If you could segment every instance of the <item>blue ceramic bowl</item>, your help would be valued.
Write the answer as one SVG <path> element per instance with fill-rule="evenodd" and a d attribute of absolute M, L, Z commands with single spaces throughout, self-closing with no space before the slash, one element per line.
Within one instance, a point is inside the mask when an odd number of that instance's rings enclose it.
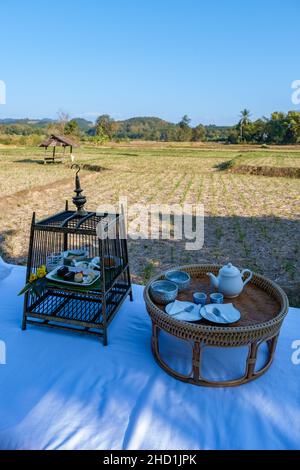
<path fill-rule="evenodd" d="M 168 280 L 173 282 L 177 284 L 178 288 L 179 292 L 188 288 L 190 283 L 190 275 L 187 273 L 183 271 L 170 270 L 165 274 L 165 278 Z"/>
<path fill-rule="evenodd" d="M 152 283 L 150 289 L 151 296 L 153 301 L 157 303 L 162 305 L 166 305 L 171 302 L 175 300 L 178 294 L 178 288 L 177 284 L 168 280 L 159 280 Z"/>
<path fill-rule="evenodd" d="M 211 303 L 220 304 L 222 304 L 224 300 L 224 298 L 223 294 L 219 293 L 214 293 L 210 294 L 210 299 Z"/>
<path fill-rule="evenodd" d="M 204 306 L 205 305 L 207 300 L 207 296 L 206 293 L 200 292 L 195 292 L 193 295 L 193 299 L 195 304 Z"/>

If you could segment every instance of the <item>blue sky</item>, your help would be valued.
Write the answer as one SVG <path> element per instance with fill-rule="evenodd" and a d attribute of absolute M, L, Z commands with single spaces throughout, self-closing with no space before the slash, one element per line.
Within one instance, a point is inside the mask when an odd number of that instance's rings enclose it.
<path fill-rule="evenodd" d="M 54 0 L 0 0 L 0 79 L 5 81 L 7 89 L 7 105 L 0 105 L 0 117 L 55 117 L 58 110 L 63 109 L 71 115 L 93 119 L 96 115 L 107 113 L 118 119 L 141 115 L 156 116 L 175 122 L 187 113 L 194 123 L 230 124 L 236 122 L 240 110 L 245 107 L 250 109 L 254 118 L 269 114 L 274 110 L 296 109 L 291 100 L 291 82 L 300 78 L 299 60 L 300 46 L 300 0 L 253 0 L 246 2 L 234 0 Z"/>

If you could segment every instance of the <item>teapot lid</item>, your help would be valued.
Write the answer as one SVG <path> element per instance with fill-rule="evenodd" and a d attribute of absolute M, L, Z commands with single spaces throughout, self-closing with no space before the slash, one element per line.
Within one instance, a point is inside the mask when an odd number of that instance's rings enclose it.
<path fill-rule="evenodd" d="M 227 265 L 223 266 L 220 270 L 219 274 L 220 274 L 223 276 L 229 277 L 233 277 L 239 275 L 240 275 L 240 270 L 236 267 L 231 264 L 233 263 L 228 263 Z"/>

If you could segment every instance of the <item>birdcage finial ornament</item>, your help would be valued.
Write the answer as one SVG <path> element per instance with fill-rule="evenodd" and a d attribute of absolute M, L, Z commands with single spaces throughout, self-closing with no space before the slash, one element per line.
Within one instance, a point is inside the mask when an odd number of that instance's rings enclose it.
<path fill-rule="evenodd" d="M 79 216 L 83 216 L 87 215 L 87 213 L 84 208 L 84 206 L 87 200 L 85 196 L 81 194 L 83 191 L 80 184 L 80 180 L 79 173 L 81 169 L 80 165 L 76 164 L 75 164 L 70 168 L 76 168 L 77 170 L 75 180 L 75 187 L 74 191 L 77 195 L 73 197 L 73 202 L 74 204 L 77 208 L 77 213 Z"/>

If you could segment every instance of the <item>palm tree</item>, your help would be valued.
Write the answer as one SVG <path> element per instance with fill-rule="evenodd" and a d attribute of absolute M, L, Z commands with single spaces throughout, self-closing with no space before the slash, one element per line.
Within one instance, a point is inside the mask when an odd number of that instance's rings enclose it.
<path fill-rule="evenodd" d="M 246 125 L 250 123 L 250 117 L 251 115 L 250 110 L 249 110 L 245 108 L 241 111 L 240 116 L 239 127 L 240 125 L 240 135 L 242 141 L 243 139 L 243 130 Z"/>

